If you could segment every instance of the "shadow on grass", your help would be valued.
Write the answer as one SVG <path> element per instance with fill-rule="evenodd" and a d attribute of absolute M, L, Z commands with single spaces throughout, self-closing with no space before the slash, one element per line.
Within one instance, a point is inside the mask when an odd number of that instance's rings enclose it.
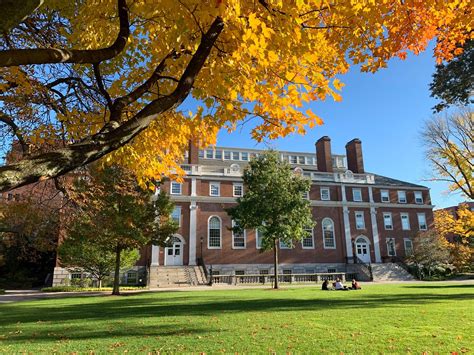
<path fill-rule="evenodd" d="M 416 289 L 450 289 L 454 288 L 469 289 L 474 289 L 474 284 L 464 284 L 444 285 L 438 285 L 432 284 L 434 285 L 409 285 L 403 286 L 403 288 Z"/>

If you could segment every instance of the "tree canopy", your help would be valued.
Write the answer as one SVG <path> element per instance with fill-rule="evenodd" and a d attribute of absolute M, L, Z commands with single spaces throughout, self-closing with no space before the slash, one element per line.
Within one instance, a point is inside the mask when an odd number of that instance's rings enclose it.
<path fill-rule="evenodd" d="M 276 152 L 270 151 L 250 161 L 248 167 L 244 170 L 243 179 L 245 192 L 244 196 L 237 199 L 237 206 L 231 208 L 227 211 L 234 223 L 233 230 L 242 234 L 244 229 L 257 229 L 261 236 L 260 242 L 262 251 L 274 249 L 274 256 L 275 288 L 278 288 L 278 250 L 280 242 L 292 247 L 295 243 L 312 234 L 307 229 L 312 229 L 314 225 L 309 200 L 303 198 L 303 194 L 308 193 L 310 188 L 310 180 L 294 172 L 286 161 L 282 161 Z"/>
<path fill-rule="evenodd" d="M 305 103 L 330 97 L 340 101 L 341 82 L 337 75 L 347 72 L 351 64 L 359 64 L 362 70 L 373 72 L 385 66 L 394 55 L 404 59 L 408 51 L 418 53 L 426 48 L 430 39 L 437 38 L 435 53 L 438 61 L 449 60 L 460 51 L 463 43 L 472 36 L 472 3 L 467 0 L 445 1 L 333 1 L 229 0 L 97 1 L 46 0 L 39 8 L 33 11 L 38 2 L 32 1 L 26 19 L 21 2 L 13 3 L 12 23 L 5 25 L 8 29 L 0 39 L 0 133 L 8 150 L 13 140 L 19 143 L 23 152 L 21 160 L 0 168 L 0 190 L 3 191 L 32 182 L 58 176 L 107 155 L 109 161 L 121 164 L 136 172 L 142 185 L 160 176 L 180 171 L 177 165 L 190 139 L 198 137 L 202 146 L 214 143 L 218 129 L 225 127 L 231 130 L 250 119 L 257 120 L 251 135 L 257 140 L 277 138 L 292 133 L 301 133 L 323 121 L 317 114 L 304 108 Z M 195 112 L 184 112 L 180 105 L 189 95 L 198 103 Z"/>

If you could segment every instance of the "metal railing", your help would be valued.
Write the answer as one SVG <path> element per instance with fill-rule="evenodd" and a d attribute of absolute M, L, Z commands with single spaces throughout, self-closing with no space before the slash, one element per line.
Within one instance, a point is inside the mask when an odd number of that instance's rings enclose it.
<path fill-rule="evenodd" d="M 342 272 L 340 273 L 324 273 L 302 274 L 278 274 L 278 280 L 280 283 L 299 284 L 316 284 L 326 280 L 330 281 L 334 281 L 338 278 L 345 282 L 347 279 L 348 274 Z M 269 284 L 273 284 L 274 280 L 274 275 L 247 274 L 249 275 L 211 275 L 212 283 L 215 284 L 221 284 L 236 285 L 241 284 L 246 285 Z"/>

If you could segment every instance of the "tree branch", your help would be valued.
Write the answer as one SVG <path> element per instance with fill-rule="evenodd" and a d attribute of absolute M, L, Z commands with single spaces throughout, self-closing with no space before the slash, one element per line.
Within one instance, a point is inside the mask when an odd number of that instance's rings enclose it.
<path fill-rule="evenodd" d="M 200 45 L 189 62 L 175 89 L 171 94 L 159 98 L 151 102 L 133 117 L 116 128 L 109 131 L 103 131 L 89 137 L 82 141 L 54 151 L 27 158 L 15 164 L 0 167 L 0 192 L 5 191 L 31 183 L 44 180 L 62 175 L 74 169 L 99 159 L 129 142 L 147 127 L 160 114 L 176 107 L 187 97 L 192 88 L 195 79 L 203 66 L 224 26 L 223 20 L 218 16 L 213 22 L 206 33 L 202 36 Z"/>
<path fill-rule="evenodd" d="M 7 115 L 0 111 L 0 122 L 4 123 L 10 127 L 13 133 L 17 138 L 22 150 L 24 156 L 28 156 L 29 152 L 29 150 L 28 145 L 24 139 L 23 135 L 21 134 L 20 129 L 18 126 L 11 117 Z"/>
<path fill-rule="evenodd" d="M 102 61 L 110 59 L 118 55 L 124 48 L 130 35 L 129 22 L 129 11 L 125 0 L 118 0 L 118 14 L 120 22 L 120 29 L 117 37 L 113 44 L 106 48 L 91 50 L 57 49 L 53 48 L 19 49 L 0 51 L 0 67 L 4 67 L 24 65 L 37 64 L 66 63 L 77 63 L 88 64 L 98 63 Z"/>

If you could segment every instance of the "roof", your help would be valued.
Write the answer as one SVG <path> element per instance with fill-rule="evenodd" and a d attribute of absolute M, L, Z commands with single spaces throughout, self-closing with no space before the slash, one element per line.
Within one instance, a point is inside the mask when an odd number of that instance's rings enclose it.
<path fill-rule="evenodd" d="M 375 185 L 398 186 L 414 187 L 419 188 L 428 189 L 428 187 L 411 183 L 391 178 L 383 176 L 377 174 L 373 174 L 375 179 Z"/>

